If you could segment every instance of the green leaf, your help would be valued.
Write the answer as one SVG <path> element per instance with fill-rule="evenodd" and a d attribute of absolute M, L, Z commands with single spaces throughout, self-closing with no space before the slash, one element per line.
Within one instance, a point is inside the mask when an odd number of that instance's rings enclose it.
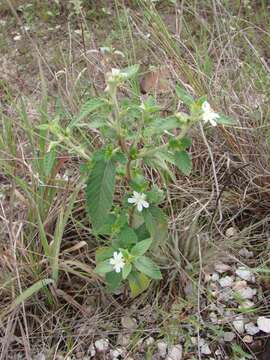
<path fill-rule="evenodd" d="M 106 99 L 98 98 L 93 98 L 89 100 L 81 107 L 81 109 L 79 115 L 72 120 L 68 126 L 70 129 L 77 125 L 78 123 L 92 112 L 96 111 L 101 108 L 105 105 L 107 105 L 107 101 Z"/>
<path fill-rule="evenodd" d="M 131 290 L 131 294 L 133 298 L 137 296 L 143 292 L 148 288 L 150 283 L 150 279 L 144 274 L 133 271 L 129 274 L 128 279 L 129 285 Z"/>
<path fill-rule="evenodd" d="M 107 260 L 100 262 L 102 263 L 97 264 L 96 269 L 95 267 L 95 272 L 99 274 L 105 274 L 111 272 L 112 272 L 113 268 L 114 267 L 110 264 L 110 260 L 109 259 Z"/>
<path fill-rule="evenodd" d="M 137 243 L 131 250 L 131 255 L 136 256 L 136 257 L 139 256 L 143 255 L 150 247 L 152 243 L 152 239 L 150 237 L 149 239 L 143 240 Z"/>
<path fill-rule="evenodd" d="M 233 119 L 229 117 L 225 116 L 221 114 L 220 113 L 220 117 L 215 119 L 216 123 L 224 125 L 236 125 L 236 121 Z"/>
<path fill-rule="evenodd" d="M 56 158 L 56 153 L 55 149 L 52 149 L 52 150 L 46 153 L 43 160 L 43 167 L 45 176 L 49 176 L 52 172 L 53 168 L 55 164 Z"/>
<path fill-rule="evenodd" d="M 98 234 L 101 235 L 111 235 L 112 231 L 113 231 L 113 227 L 116 221 L 116 216 L 114 214 L 110 214 L 104 218 L 104 222 L 101 227 L 98 228 Z"/>
<path fill-rule="evenodd" d="M 137 269 L 138 270 L 143 273 L 150 277 L 150 278 L 158 280 L 162 279 L 162 276 L 159 267 L 149 258 L 145 256 L 141 256 L 135 260 L 134 264 Z"/>
<path fill-rule="evenodd" d="M 112 257 L 115 250 L 111 247 L 101 247 L 96 250 L 95 259 L 97 264 Z"/>
<path fill-rule="evenodd" d="M 130 66 L 122 70 L 121 71 L 121 75 L 122 73 L 125 77 L 125 79 L 129 79 L 133 77 L 137 74 L 139 69 L 139 65 L 135 64 L 135 65 Z"/>
<path fill-rule="evenodd" d="M 106 274 L 105 278 L 107 283 L 107 290 L 112 293 L 113 292 L 117 290 L 120 287 L 122 279 L 122 275 L 120 271 L 120 273 L 117 273 L 114 271 Z"/>
<path fill-rule="evenodd" d="M 130 273 L 132 269 L 132 265 L 131 263 L 127 263 L 127 265 L 126 263 L 122 270 L 122 276 L 124 280 L 127 278 Z"/>
<path fill-rule="evenodd" d="M 189 106 L 194 103 L 194 98 L 181 86 L 177 84 L 175 90 L 176 90 L 176 94 L 179 98 L 184 104 Z"/>
<path fill-rule="evenodd" d="M 131 245 L 136 244 L 138 240 L 135 231 L 127 225 L 123 227 L 118 235 L 118 238 L 114 241 L 114 245 L 120 248 L 124 248 L 125 249 L 130 248 Z"/>
<path fill-rule="evenodd" d="M 167 240 L 168 236 L 168 223 L 167 218 L 163 211 L 160 208 L 151 206 L 150 208 L 146 209 L 142 212 L 144 214 L 142 214 L 144 218 L 146 227 L 149 232 L 154 243 L 156 245 L 160 244 Z"/>
<path fill-rule="evenodd" d="M 144 131 L 144 135 L 147 136 L 151 136 L 155 134 L 161 134 L 165 132 L 163 131 L 170 131 L 181 127 L 181 125 L 178 118 L 174 116 L 169 116 L 171 117 L 164 118 L 160 118 L 156 119 L 149 124 Z"/>
<path fill-rule="evenodd" d="M 177 151 L 175 154 L 174 159 L 175 157 L 175 164 L 182 173 L 187 176 L 190 175 L 192 168 L 192 163 L 191 158 L 189 153 L 185 151 Z"/>
<path fill-rule="evenodd" d="M 92 221 L 93 226 L 96 231 L 102 226 L 104 225 L 107 216 L 112 206 L 114 189 L 115 187 L 115 164 L 111 161 L 101 160 L 95 163 L 87 182 L 86 193 L 87 209 L 89 214 Z"/>

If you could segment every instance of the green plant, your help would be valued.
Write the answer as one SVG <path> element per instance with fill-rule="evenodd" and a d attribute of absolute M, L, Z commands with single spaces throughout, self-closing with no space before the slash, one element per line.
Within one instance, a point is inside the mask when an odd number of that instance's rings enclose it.
<path fill-rule="evenodd" d="M 72 120 L 65 130 L 62 129 L 57 119 L 47 125 L 42 125 L 43 130 L 49 129 L 56 138 L 52 142 L 50 148 L 65 143 L 68 148 L 87 159 L 87 149 L 73 145 L 71 141 L 72 134 L 76 129 L 89 128 L 99 132 L 103 146 L 92 154 L 86 167 L 90 174 L 87 180 L 86 197 L 87 210 L 90 216 L 93 232 L 98 239 L 106 239 L 106 246 L 100 246 L 96 252 L 96 272 L 104 276 L 109 290 L 113 292 L 127 279 L 133 298 L 149 287 L 151 279 L 160 280 L 162 276 L 159 268 L 146 253 L 157 248 L 168 239 L 167 216 L 159 206 L 164 198 L 162 189 L 147 178 L 148 168 L 154 171 L 159 183 L 167 185 L 175 178 L 171 166 L 175 166 L 187 177 L 192 171 L 192 161 L 188 149 L 191 145 L 191 140 L 188 136 L 189 129 L 201 120 L 214 126 L 218 123 L 231 124 L 232 120 L 214 112 L 204 97 L 195 100 L 185 89 L 178 85 L 176 89 L 176 94 L 187 108 L 188 112 L 177 112 L 165 118 L 153 96 L 141 101 L 140 97 L 135 94 L 127 98 L 122 96 L 119 90 L 122 85 L 136 77 L 139 67 L 134 65 L 122 70 L 114 69 L 106 75 L 106 87 L 104 96 L 91 99 L 84 104 L 78 116 Z M 90 123 L 81 123 L 90 114 L 92 114 Z"/>

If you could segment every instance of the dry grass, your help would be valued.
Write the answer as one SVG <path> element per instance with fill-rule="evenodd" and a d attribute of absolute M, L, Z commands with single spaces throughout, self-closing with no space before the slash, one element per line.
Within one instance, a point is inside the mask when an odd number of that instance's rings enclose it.
<path fill-rule="evenodd" d="M 4 78 L 0 85 L 2 124 L 0 137 L 1 169 L 1 192 L 0 217 L 2 224 L 0 239 L 1 254 L 0 259 L 0 335 L 2 345 L 0 359 L 14 359 L 20 354 L 27 359 L 40 352 L 47 352 L 47 359 L 54 359 L 61 352 L 66 356 L 85 351 L 96 337 L 109 337 L 113 344 L 121 331 L 119 322 L 122 315 L 140 316 L 141 321 L 139 329 L 130 341 L 129 349 L 136 352 L 137 339 L 152 335 L 161 336 L 169 326 L 175 329 L 174 314 L 184 323 L 190 321 L 198 312 L 197 294 L 189 304 L 185 299 L 185 286 L 191 280 L 199 293 L 207 295 L 198 282 L 217 260 L 226 258 L 239 263 L 239 249 L 244 246 L 254 251 L 256 257 L 247 264 L 259 269 L 269 269 L 269 198 L 270 186 L 269 149 L 266 141 L 269 123 L 269 48 L 269 20 L 266 16 L 266 2 L 250 2 L 250 6 L 233 4 L 225 6 L 218 2 L 183 2 L 172 7 L 162 3 L 155 8 L 141 0 L 130 8 L 122 2 L 109 3 L 108 10 L 117 15 L 115 23 L 108 26 L 111 16 L 97 17 L 92 26 L 85 11 L 66 27 L 65 45 L 56 61 L 45 52 L 33 33 L 24 36 L 31 42 L 38 85 L 33 93 L 28 89 L 17 95 L 15 80 Z M 104 74 L 111 66 L 121 66 L 126 62 L 141 62 L 143 67 L 167 65 L 174 83 L 180 81 L 196 96 L 207 94 L 214 107 L 238 120 L 235 128 L 204 129 L 205 135 L 200 128 L 195 130 L 192 150 L 194 170 L 189 180 L 177 174 L 177 181 L 167 189 L 167 199 L 163 205 L 170 217 L 171 238 L 157 256 L 166 274 L 162 283 L 154 285 L 138 299 L 131 301 L 125 292 L 115 296 L 106 294 L 102 286 L 104 282 L 94 272 L 94 252 L 99 243 L 91 234 L 91 229 L 84 210 L 83 183 L 79 184 L 79 169 L 84 160 L 76 150 L 79 144 L 84 144 L 87 156 L 101 144 L 97 133 L 78 132 L 72 141 L 74 152 L 69 156 L 69 149 L 64 147 L 54 160 L 50 170 L 44 158 L 49 141 L 34 126 L 58 114 L 66 124 L 78 111 L 85 98 L 101 92 L 104 87 Z M 51 276 L 53 270 L 58 286 L 48 285 L 13 306 L 21 293 L 40 280 Z M 71 29 L 83 23 L 90 33 L 100 21 L 112 38 L 77 36 Z M 269 315 L 269 273 L 258 273 L 265 299 L 259 310 Z M 111 42 L 111 46 L 125 51 L 126 59 L 101 54 L 98 47 Z M 46 252 L 55 237 L 59 239 L 54 260 Z M 237 228 L 237 234 L 229 239 L 225 230 L 231 227 Z M 20 103 L 20 96 L 27 96 L 24 108 Z M 63 178 L 63 174 L 69 174 L 68 181 Z"/>

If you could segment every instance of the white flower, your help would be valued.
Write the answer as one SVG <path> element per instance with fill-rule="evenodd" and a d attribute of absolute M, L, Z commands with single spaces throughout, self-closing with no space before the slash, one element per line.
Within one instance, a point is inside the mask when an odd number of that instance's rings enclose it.
<path fill-rule="evenodd" d="M 110 263 L 113 267 L 116 273 L 120 273 L 125 264 L 122 253 L 120 252 L 118 253 L 116 252 L 113 253 L 113 258 L 110 259 Z"/>
<path fill-rule="evenodd" d="M 147 208 L 149 207 L 149 203 L 144 199 L 146 199 L 146 195 L 143 193 L 139 193 L 135 191 L 133 193 L 133 197 L 129 198 L 128 199 L 128 203 L 134 204 L 137 206 L 137 210 L 140 212 L 144 209 L 142 208 Z"/>
<path fill-rule="evenodd" d="M 210 105 L 207 101 L 204 101 L 203 105 L 202 103 L 202 109 L 203 113 L 202 118 L 205 123 L 210 122 L 210 123 L 212 126 L 216 126 L 217 125 L 216 118 L 217 120 L 220 116 L 218 113 L 214 112 Z"/>

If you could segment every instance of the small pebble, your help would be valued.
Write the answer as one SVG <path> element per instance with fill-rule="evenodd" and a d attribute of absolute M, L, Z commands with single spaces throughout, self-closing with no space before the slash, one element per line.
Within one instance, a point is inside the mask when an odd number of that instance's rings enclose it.
<path fill-rule="evenodd" d="M 251 250 L 250 252 L 247 248 L 243 248 L 239 251 L 239 255 L 248 259 L 253 258 L 254 256 L 254 254 Z"/>
<path fill-rule="evenodd" d="M 110 358 L 113 360 L 117 360 L 119 356 L 125 355 L 124 354 L 124 349 L 120 348 L 116 348 L 115 350 L 110 350 Z"/>
<path fill-rule="evenodd" d="M 242 340 L 244 340 L 242 341 L 248 344 L 252 343 L 253 341 L 253 337 L 249 335 L 245 335 L 247 336 L 244 336 Z"/>
<path fill-rule="evenodd" d="M 241 267 L 236 270 L 236 275 L 242 279 L 250 282 L 254 282 L 255 280 L 254 274 L 251 271 L 244 267 Z"/>
<path fill-rule="evenodd" d="M 262 316 L 257 319 L 257 324 L 259 329 L 264 332 L 266 333 L 270 333 L 270 318 L 267 318 Z"/>
<path fill-rule="evenodd" d="M 215 272 L 214 272 L 211 277 L 211 280 L 215 282 L 219 280 L 219 274 Z"/>
<path fill-rule="evenodd" d="M 253 322 L 250 322 L 245 325 L 245 329 L 247 333 L 248 334 L 253 336 L 253 335 L 257 334 L 260 330 Z"/>
<path fill-rule="evenodd" d="M 243 334 L 245 330 L 244 323 L 243 319 L 237 319 L 239 320 L 234 320 L 233 323 L 233 325 L 236 330 L 239 334 Z"/>
<path fill-rule="evenodd" d="M 245 309 L 249 308 L 254 307 L 255 304 L 253 304 L 255 303 L 249 300 L 245 300 L 245 301 L 237 307 L 241 308 L 245 308 Z"/>
<path fill-rule="evenodd" d="M 234 332 L 224 332 L 223 337 L 224 341 L 227 342 L 231 342 L 235 337 L 235 336 Z"/>
<path fill-rule="evenodd" d="M 145 340 L 145 345 L 148 347 L 154 344 L 155 343 L 155 339 L 152 337 L 150 337 Z"/>
<path fill-rule="evenodd" d="M 231 237 L 236 235 L 237 234 L 237 230 L 233 227 L 229 227 L 225 232 L 225 234 L 227 237 Z"/>
<path fill-rule="evenodd" d="M 95 356 L 96 355 L 96 351 L 94 345 L 90 345 L 89 349 L 88 350 L 88 354 L 89 354 L 91 358 Z"/>
<path fill-rule="evenodd" d="M 204 344 L 200 347 L 200 349 L 202 354 L 205 355 L 210 355 L 211 353 L 211 351 L 208 344 L 206 343 Z"/>
<path fill-rule="evenodd" d="M 244 288 L 237 290 L 237 294 L 241 296 L 242 299 L 246 299 L 250 300 L 256 295 L 257 291 L 256 289 L 253 289 L 249 287 L 245 288 Z"/>
<path fill-rule="evenodd" d="M 169 349 L 168 354 L 166 357 L 166 360 L 182 360 L 182 345 L 178 344 L 173 346 Z"/>
<path fill-rule="evenodd" d="M 95 342 L 95 347 L 97 351 L 97 352 L 102 353 L 106 352 L 107 351 L 109 347 L 109 343 L 108 339 L 100 339 L 96 341 Z"/>
<path fill-rule="evenodd" d="M 234 281 L 233 277 L 227 276 L 224 277 L 220 279 L 219 278 L 219 282 L 220 286 L 225 288 L 226 287 L 231 287 L 233 285 L 233 281 Z"/>
<path fill-rule="evenodd" d="M 167 354 L 167 350 L 168 346 L 166 342 L 162 341 L 157 342 L 157 345 L 158 353 L 161 358 L 165 358 L 166 354 Z"/>

